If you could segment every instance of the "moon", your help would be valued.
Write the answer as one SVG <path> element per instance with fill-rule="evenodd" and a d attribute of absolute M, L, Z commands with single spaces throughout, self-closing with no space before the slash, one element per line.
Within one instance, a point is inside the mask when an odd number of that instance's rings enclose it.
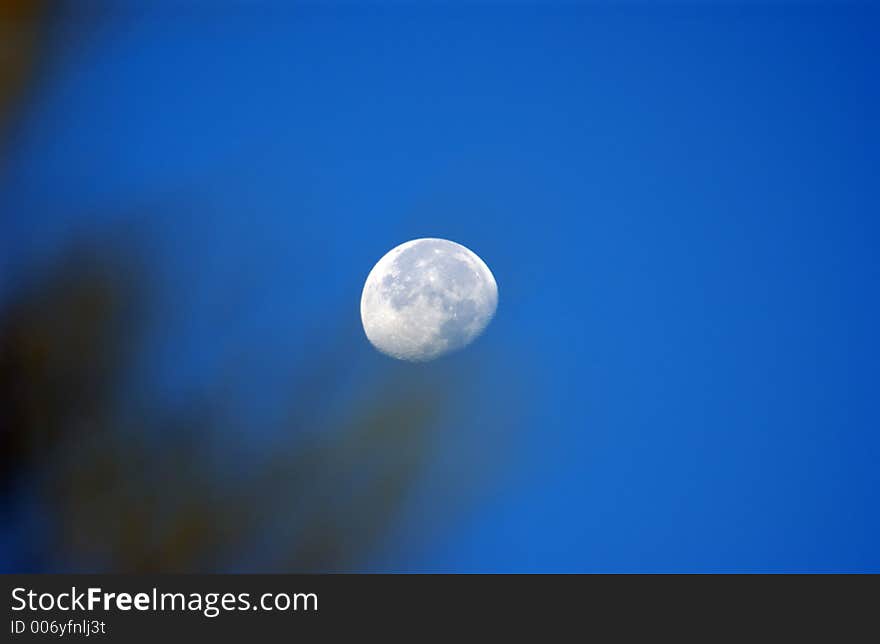
<path fill-rule="evenodd" d="M 465 347 L 481 334 L 493 317 L 497 308 L 498 292 L 494 276 L 480 257 L 464 246 L 444 239 L 423 238 L 408 241 L 392 249 L 379 260 L 367 277 L 361 300 L 361 318 L 366 336 L 373 346 L 381 352 L 399 360 L 419 362 L 428 361 Z"/>

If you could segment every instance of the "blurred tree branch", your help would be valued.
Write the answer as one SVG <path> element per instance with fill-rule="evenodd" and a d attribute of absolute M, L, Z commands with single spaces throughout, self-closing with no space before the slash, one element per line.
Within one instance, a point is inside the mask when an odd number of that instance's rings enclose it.
<path fill-rule="evenodd" d="M 341 418 L 314 432 L 316 391 L 341 381 L 346 366 L 344 341 L 338 353 L 317 350 L 301 356 L 284 422 L 272 431 L 256 434 L 285 437 L 254 462 L 240 463 L 222 428 L 229 423 L 221 389 L 181 409 L 133 409 L 122 400 L 120 388 L 139 350 L 146 295 L 141 272 L 126 263 L 137 254 L 128 252 L 109 258 L 96 251 L 103 245 L 74 252 L 17 295 L 0 315 L 0 423 L 2 427 L 3 491 L 9 495 L 14 479 L 38 480 L 52 530 L 50 564 L 53 568 L 101 571 L 208 571 L 222 569 L 248 551 L 260 554 L 248 567 L 276 571 L 329 571 L 355 568 L 389 532 L 432 456 L 433 432 L 454 394 L 448 386 L 395 377 L 377 384 L 375 394 L 347 408 Z M 240 428 L 242 436 L 255 428 Z"/>
<path fill-rule="evenodd" d="M 40 48 L 40 43 L 47 20 L 48 4 L 45 0 L 0 0 L 0 149 L 4 147 L 13 115 L 26 94 L 28 88 L 35 78 Z"/>

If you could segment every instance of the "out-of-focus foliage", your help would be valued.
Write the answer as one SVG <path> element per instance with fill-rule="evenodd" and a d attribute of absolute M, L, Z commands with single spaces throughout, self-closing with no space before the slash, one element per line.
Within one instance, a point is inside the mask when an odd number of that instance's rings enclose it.
<path fill-rule="evenodd" d="M 42 0 L 0 0 L 0 147 L 5 142 L 8 127 L 14 111 L 21 101 L 34 76 L 39 50 L 39 41 L 44 29 L 48 3 Z"/>
<path fill-rule="evenodd" d="M 308 385 L 291 390 L 290 407 L 279 431 L 267 433 L 288 438 L 240 462 L 224 428 L 229 421 L 223 410 L 223 388 L 182 409 L 140 409 L 125 400 L 120 388 L 138 348 L 146 294 L 139 273 L 120 260 L 75 253 L 17 296 L 0 315 L 0 419 L 2 423 L 4 494 L 23 478 L 39 482 L 39 494 L 49 535 L 44 563 L 51 568 L 120 571 L 180 571 L 236 569 L 244 556 L 246 569 L 305 571 L 341 570 L 356 567 L 389 530 L 432 453 L 432 431 L 453 393 L 441 385 L 391 379 L 376 388 L 375 394 L 320 431 L 303 431 L 302 419 L 314 417 L 309 407 L 315 404 Z M 319 352 L 302 358 L 298 380 L 330 387 L 344 375 L 345 361 Z"/>
<path fill-rule="evenodd" d="M 138 317 L 133 311 L 136 287 L 132 273 L 114 269 L 83 252 L 76 252 L 61 260 L 54 270 L 12 297 L 0 314 L 0 422 L 3 426 L 1 459 L 4 484 L 61 439 L 65 432 L 78 432 L 112 402 L 118 377 L 138 331 Z"/>

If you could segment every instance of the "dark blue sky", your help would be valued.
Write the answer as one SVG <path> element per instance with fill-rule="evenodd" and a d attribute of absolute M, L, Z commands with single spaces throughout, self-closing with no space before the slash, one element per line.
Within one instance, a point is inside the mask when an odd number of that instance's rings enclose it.
<path fill-rule="evenodd" d="M 360 288 L 372 264 L 391 247 L 416 236 L 446 237 L 474 249 L 493 270 L 500 288 L 499 314 L 469 358 L 512 364 L 529 403 L 519 419 L 511 471 L 455 523 L 427 531 L 414 513 L 411 530 L 430 537 L 398 540 L 375 564 L 375 569 L 487 571 L 880 570 L 880 483 L 878 181 L 880 162 L 880 13 L 871 8 L 760 3 L 611 9 L 511 7 L 440 9 L 178 9 L 152 2 L 149 9 L 115 11 L 60 22 L 30 110 L 17 130 L 0 193 L 12 276 L 25 264 L 83 233 L 175 204 L 147 222 L 177 305 L 156 340 L 152 380 L 171 395 L 213 368 L 208 346 L 260 334 L 292 347 L 328 322 L 356 328 Z M 236 288 L 236 312 L 218 323 L 218 306 Z M 471 410 L 475 432 L 484 420 L 478 401 Z M 473 382 L 498 398 L 501 384 Z M 385 360 L 364 345 L 362 360 Z"/>

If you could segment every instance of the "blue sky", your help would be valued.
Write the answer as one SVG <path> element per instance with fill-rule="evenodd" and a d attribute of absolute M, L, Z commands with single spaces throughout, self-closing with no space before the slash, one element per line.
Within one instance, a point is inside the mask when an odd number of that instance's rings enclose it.
<path fill-rule="evenodd" d="M 232 8 L 181 10 L 159 3 L 59 21 L 41 83 L 11 145 L 6 175 L 0 182 L 11 275 L 78 235 L 129 219 L 150 230 L 174 307 L 156 335 L 150 381 L 171 396 L 213 369 L 210 347 L 261 335 L 290 348 L 329 321 L 354 328 L 362 280 L 383 252 L 412 237 L 447 237 L 473 249 L 490 265 L 500 287 L 499 314 L 471 356 L 513 366 L 529 402 L 519 420 L 510 473 L 452 524 L 428 530 L 417 518 L 372 566 L 379 570 L 552 571 L 880 570 L 880 413 L 878 409 L 878 151 L 880 144 L 880 12 L 860 6 L 736 3 L 612 8 L 519 6 L 323 9 Z M 217 312 L 235 288 L 237 309 L 220 327 Z M 465 414 L 477 432 L 486 412 L 478 399 Z M 474 381 L 491 398 L 505 396 L 500 383 Z M 364 346 L 362 360 L 385 360 Z"/>

